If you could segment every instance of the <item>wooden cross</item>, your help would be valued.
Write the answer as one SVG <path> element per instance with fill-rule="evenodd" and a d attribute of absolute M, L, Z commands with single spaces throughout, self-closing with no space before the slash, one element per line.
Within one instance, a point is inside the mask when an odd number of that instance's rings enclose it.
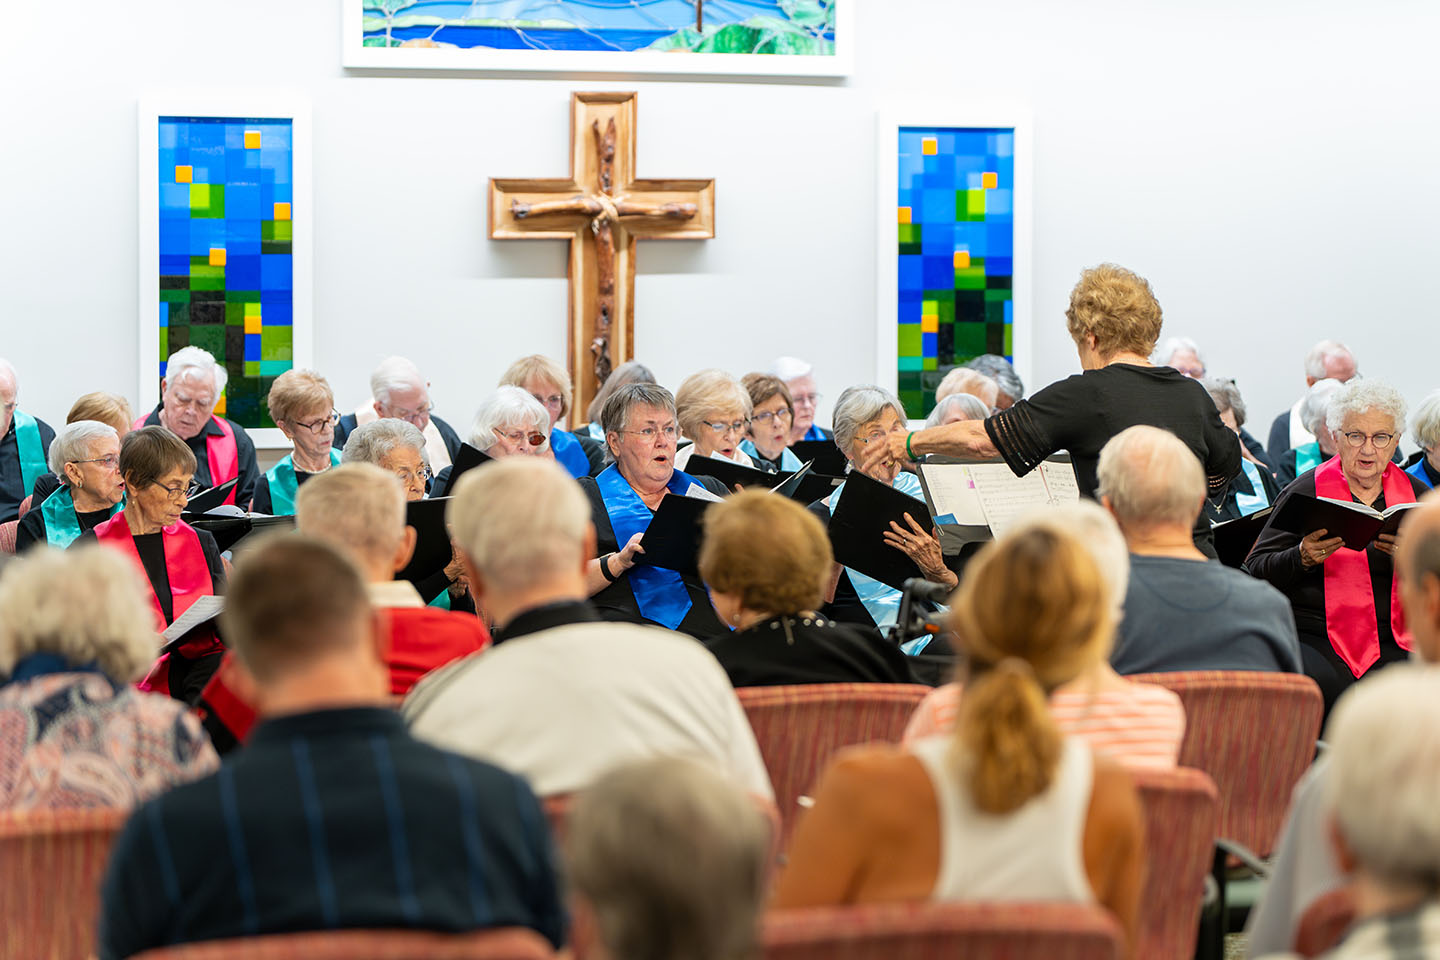
<path fill-rule="evenodd" d="M 714 237 L 714 180 L 639 180 L 635 178 L 637 94 L 627 93 L 573 93 L 571 107 L 571 175 L 569 179 L 490 179 L 490 237 L 497 239 L 569 239 L 569 366 L 574 386 L 572 416 L 583 420 L 585 410 L 614 365 L 633 358 L 635 253 L 637 239 L 705 239 Z"/>

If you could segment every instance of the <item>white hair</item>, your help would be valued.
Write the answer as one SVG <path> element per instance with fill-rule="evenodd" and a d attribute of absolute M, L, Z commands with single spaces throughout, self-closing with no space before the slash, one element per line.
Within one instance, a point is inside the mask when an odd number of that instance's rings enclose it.
<path fill-rule="evenodd" d="M 937 402 L 926 421 L 926 427 L 940 425 L 953 408 L 958 410 L 963 420 L 984 420 L 990 416 L 990 410 L 980 398 L 968 393 L 952 393 Z"/>
<path fill-rule="evenodd" d="M 480 405 L 471 428 L 470 443 L 481 451 L 487 450 L 497 442 L 497 434 L 501 431 L 524 427 L 540 433 L 549 440 L 550 422 L 548 411 L 528 391 L 516 386 L 501 386 Z"/>
<path fill-rule="evenodd" d="M 499 590 L 516 591 L 562 573 L 578 571 L 583 559 L 584 539 L 592 518 L 588 500 L 573 478 L 553 460 L 528 457 L 508 457 L 464 474 L 457 483 L 447 515 L 455 542 L 485 579 Z"/>
<path fill-rule="evenodd" d="M 903 423 L 906 419 L 904 407 L 894 393 L 878 386 L 869 385 L 847 387 L 836 401 L 832 421 L 835 443 L 843 451 L 849 452 L 863 425 L 878 418 L 886 408 L 894 410 Z"/>
<path fill-rule="evenodd" d="M 775 359 L 771 365 L 769 372 L 774 376 L 786 382 L 809 375 L 813 375 L 813 366 L 810 362 L 791 356 L 782 356 Z"/>
<path fill-rule="evenodd" d="M 166 384 L 176 383 L 188 376 L 196 375 L 205 376 L 211 380 L 214 390 L 214 398 L 217 403 L 228 382 L 228 373 L 224 367 L 218 364 L 210 353 L 197 346 L 187 346 L 170 355 L 166 365 Z"/>
<path fill-rule="evenodd" d="M 18 392 L 18 375 L 13 365 L 6 359 L 0 357 L 0 375 L 6 375 L 10 380 L 14 388 Z"/>
<path fill-rule="evenodd" d="M 414 363 L 407 358 L 396 356 L 392 356 L 381 362 L 372 372 L 370 378 L 371 398 L 388 407 L 390 394 L 394 391 L 408 389 L 426 389 L 426 381 Z"/>
<path fill-rule="evenodd" d="M 1312 384 L 1306 395 L 1302 400 L 1299 415 L 1302 425 L 1308 433 L 1317 434 L 1320 428 L 1325 426 L 1327 413 L 1332 394 L 1343 385 L 1341 381 L 1334 379 L 1321 379 Z"/>
<path fill-rule="evenodd" d="M 419 429 L 407 421 L 391 418 L 384 418 L 358 426 L 348 437 L 342 451 L 342 463 L 356 462 L 377 464 L 398 447 L 411 447 L 425 457 L 425 438 Z"/>
<path fill-rule="evenodd" d="M 1136 425 L 1122 431 L 1105 444 L 1100 453 L 1097 469 L 1098 486 L 1097 496 L 1109 497 L 1111 509 L 1123 527 L 1145 527 L 1162 524 L 1190 527 L 1195 523 L 1207 491 L 1204 469 L 1194 452 L 1172 433 L 1154 426 Z"/>
<path fill-rule="evenodd" d="M 65 464 L 89 458 L 94 448 L 94 441 L 106 438 L 120 439 L 118 433 L 112 425 L 93 420 L 80 420 L 66 425 L 55 435 L 48 452 L 48 467 L 68 487 L 69 482 L 64 470 Z"/>
<path fill-rule="evenodd" d="M 1350 417 L 1372 411 L 1387 415 L 1392 419 L 1392 432 L 1398 436 L 1404 433 L 1406 422 L 1407 404 L 1402 394 L 1396 389 L 1383 381 L 1355 379 L 1338 388 L 1330 398 L 1327 409 L 1325 423 L 1329 430 L 1336 435 L 1342 434 L 1345 421 Z"/>
<path fill-rule="evenodd" d="M 1059 529 L 1072 536 L 1091 554 L 1110 592 L 1112 601 L 1117 610 L 1123 609 L 1128 587 L 1130 567 L 1129 548 L 1114 517 L 1096 502 L 1089 500 L 1034 509 L 1017 521 L 1006 533 L 1007 538 L 1018 531 L 1040 527 Z"/>
<path fill-rule="evenodd" d="M 1178 336 L 1168 338 L 1153 352 L 1151 358 L 1152 362 L 1158 365 L 1168 365 L 1177 352 L 1186 351 L 1192 353 L 1203 367 L 1205 362 L 1198 343 L 1191 338 Z"/>
<path fill-rule="evenodd" d="M 1440 817 L 1435 816 L 1435 799 L 1440 790 L 1440 710 L 1440 668 L 1410 664 L 1396 664 L 1355 685 L 1340 698 L 1330 718 L 1326 738 L 1331 776 L 1326 781 L 1326 794 L 1343 839 L 1361 866 L 1381 880 L 1434 886 L 1440 879 Z"/>
<path fill-rule="evenodd" d="M 1239 389 L 1233 379 L 1223 379 L 1208 377 L 1201 381 L 1219 412 L 1223 414 L 1227 409 L 1233 412 L 1237 427 L 1242 427 L 1247 420 L 1247 410 Z"/>
<path fill-rule="evenodd" d="M 1427 395 L 1420 403 L 1414 412 L 1412 424 L 1412 436 L 1420 447 L 1427 452 L 1433 451 L 1440 446 L 1440 390 L 1436 390 Z"/>
<path fill-rule="evenodd" d="M 1306 376 L 1319 380 L 1326 377 L 1327 373 L 1326 366 L 1329 359 L 1339 356 L 1345 356 L 1354 361 L 1353 352 L 1342 342 L 1326 339 L 1315 344 L 1306 355 L 1304 363 Z"/>
<path fill-rule="evenodd" d="M 313 477 L 300 487 L 295 499 L 295 523 L 300 532 L 371 560 L 382 560 L 393 555 L 405 535 L 406 521 L 406 500 L 404 488 L 394 475 L 369 462 L 344 463 Z"/>
<path fill-rule="evenodd" d="M 989 407 L 993 407 L 998 399 L 999 387 L 995 380 L 983 373 L 972 368 L 962 366 L 951 369 L 936 388 L 935 395 L 938 402 L 958 393 L 967 393 L 978 397 Z"/>

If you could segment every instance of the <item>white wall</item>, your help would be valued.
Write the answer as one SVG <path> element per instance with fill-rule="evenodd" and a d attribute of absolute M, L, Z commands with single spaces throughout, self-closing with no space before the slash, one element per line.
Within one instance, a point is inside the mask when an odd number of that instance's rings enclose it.
<path fill-rule="evenodd" d="M 144 0 L 117 15 L 72 23 L 53 41 L 39 21 L 0 33 L 0 353 L 20 367 L 24 405 L 57 423 L 76 394 L 96 388 L 136 395 L 135 100 L 149 90 L 292 89 L 311 98 L 314 114 L 316 360 L 347 410 L 364 398 L 369 366 L 392 351 L 411 355 L 431 377 L 441 412 L 462 423 L 511 358 L 534 350 L 564 356 L 564 244 L 486 239 L 486 177 L 566 175 L 568 94 L 575 89 L 640 90 L 640 175 L 717 178 L 717 239 L 641 243 L 636 314 L 638 354 L 672 387 L 690 370 L 715 364 L 741 374 L 784 352 L 813 358 L 827 395 L 874 375 L 874 112 L 881 106 L 921 101 L 1022 101 L 1035 115 L 1035 387 L 1077 368 L 1060 313 L 1081 267 L 1112 259 L 1149 276 L 1167 312 L 1166 334 L 1190 334 L 1207 346 L 1211 371 L 1239 379 L 1257 432 L 1302 389 L 1300 359 L 1310 342 L 1329 335 L 1350 341 L 1366 374 L 1394 380 L 1413 401 L 1439 384 L 1435 308 L 1440 292 L 1435 225 L 1440 222 L 1440 68 L 1431 48 L 1440 20 L 1435 3 L 1221 0 L 1217 2 L 864 0 L 856 73 L 844 84 L 348 76 L 339 65 L 339 4 L 330 0 Z"/>

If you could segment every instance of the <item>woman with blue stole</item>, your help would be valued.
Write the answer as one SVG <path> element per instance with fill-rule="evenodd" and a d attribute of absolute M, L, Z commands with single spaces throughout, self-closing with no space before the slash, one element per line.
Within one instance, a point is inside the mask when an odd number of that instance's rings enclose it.
<path fill-rule="evenodd" d="M 730 629 L 719 620 L 701 578 L 636 562 L 644 555 L 639 543 L 662 500 L 669 495 L 714 499 L 727 493 L 723 484 L 710 477 L 695 478 L 674 467 L 678 429 L 674 398 L 667 389 L 655 384 L 635 383 L 616 390 L 600 412 L 613 462 L 595 478 L 582 478 L 578 481 L 590 501 L 596 536 L 595 558 L 587 566 L 587 585 L 595 611 L 605 620 L 655 624 L 702 639 L 723 635 Z"/>
<path fill-rule="evenodd" d="M 16 538 L 17 552 L 22 552 L 37 544 L 46 544 L 63 550 L 83 534 L 124 509 L 125 487 L 119 468 L 120 438 L 114 427 L 94 420 L 81 420 L 65 425 L 49 447 L 50 468 L 61 483 L 39 506 L 33 506 L 19 522 Z"/>
<path fill-rule="evenodd" d="M 1405 467 L 1407 473 L 1432 489 L 1440 485 L 1440 390 L 1436 390 L 1425 397 L 1416 409 L 1412 429 L 1412 436 L 1421 449 Z"/>
<path fill-rule="evenodd" d="M 292 444 L 292 451 L 258 480 L 250 508 L 252 512 L 277 516 L 291 516 L 295 513 L 294 502 L 299 486 L 311 477 L 340 464 L 341 453 L 332 446 L 339 416 L 334 407 L 333 393 L 326 379 L 311 369 L 292 369 L 277 377 L 268 394 L 267 403 L 271 418 Z"/>
<path fill-rule="evenodd" d="M 514 386 L 526 390 L 546 409 L 550 417 L 549 440 L 556 461 L 576 478 L 596 475 L 603 467 L 605 459 L 602 446 L 586 435 L 571 433 L 557 426 L 568 417 L 573 389 L 571 380 L 564 368 L 550 358 L 537 354 L 521 358 L 511 365 L 501 377 L 499 386 Z"/>
<path fill-rule="evenodd" d="M 784 381 L 772 375 L 760 373 L 750 373 L 740 380 L 751 400 L 752 411 L 746 439 L 739 444 L 739 449 L 751 458 L 757 468 L 772 472 L 793 472 L 800 469 L 803 464 L 789 448 L 789 441 L 794 415 L 793 402 Z"/>

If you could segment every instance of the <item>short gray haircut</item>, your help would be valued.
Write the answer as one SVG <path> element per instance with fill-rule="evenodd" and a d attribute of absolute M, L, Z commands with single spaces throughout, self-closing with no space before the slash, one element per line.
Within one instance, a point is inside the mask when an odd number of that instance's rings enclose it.
<path fill-rule="evenodd" d="M 985 374 L 995 381 L 1001 393 L 1017 401 L 1024 398 L 1025 390 L 1023 382 L 1014 368 L 1013 364 L 1003 356 L 994 354 L 983 354 L 967 362 L 965 366 Z"/>
<path fill-rule="evenodd" d="M 1420 403 L 1414 412 L 1412 427 L 1412 436 L 1421 449 L 1428 452 L 1440 447 L 1440 390 L 1436 390 L 1427 395 Z"/>
<path fill-rule="evenodd" d="M 631 960 L 737 960 L 755 955 L 758 920 L 763 907 L 771 829 L 753 802 L 735 784 L 695 759 L 668 757 L 636 762 L 608 772 L 580 795 L 569 820 L 565 849 L 569 875 L 577 894 L 593 908 L 606 954 Z"/>
<path fill-rule="evenodd" d="M 1305 373 L 1308 378 L 1323 379 L 1327 376 L 1326 363 L 1330 358 L 1344 355 L 1354 360 L 1353 352 L 1344 343 L 1334 340 L 1326 339 L 1318 342 L 1307 352 L 1304 362 Z"/>
<path fill-rule="evenodd" d="M 19 661 L 35 653 L 53 653 L 76 668 L 94 662 L 108 678 L 124 685 L 138 679 L 159 653 L 153 613 L 145 599 L 149 589 L 134 565 L 117 552 L 100 545 L 84 545 L 64 552 L 42 545 L 7 564 L 0 579 L 0 676 L 9 676 Z"/>
<path fill-rule="evenodd" d="M 1440 818 L 1435 817 L 1435 798 L 1440 792 L 1440 739 L 1434 735 L 1440 723 L 1440 668 L 1397 663 L 1347 690 L 1335 706 L 1326 732 L 1330 773 L 1325 791 L 1341 835 L 1360 865 L 1379 879 L 1402 884 L 1420 884 L 1432 888 L 1440 883 Z"/>
<path fill-rule="evenodd" d="M 935 394 L 937 402 L 957 393 L 968 393 L 978 397 L 987 403 L 987 407 L 993 407 L 998 400 L 999 385 L 987 375 L 972 368 L 962 366 L 951 369 L 936 388 Z"/>
<path fill-rule="evenodd" d="M 406 492 L 396 476 L 371 463 L 355 462 L 342 464 L 311 478 L 299 488 L 295 500 L 295 523 L 300 532 L 369 561 L 385 559 L 393 555 L 406 533 Z"/>
<path fill-rule="evenodd" d="M 214 388 L 214 398 L 217 403 L 228 382 L 228 373 L 225 368 L 217 363 L 212 354 L 197 346 L 187 346 L 170 355 L 166 365 L 166 384 L 177 382 L 191 375 L 204 376 L 212 381 Z"/>
<path fill-rule="evenodd" d="M 378 464 L 396 448 L 411 447 L 425 457 L 425 440 L 421 431 L 408 421 L 391 418 L 384 418 L 358 426 L 348 437 L 342 451 L 342 463 L 367 463 Z"/>
<path fill-rule="evenodd" d="M 381 362 L 370 374 L 370 386 L 372 398 L 381 403 L 388 406 L 390 394 L 395 390 L 411 388 L 428 389 L 426 381 L 414 363 L 405 357 L 393 356 Z"/>
<path fill-rule="evenodd" d="M 1382 381 L 1357 378 L 1338 388 L 1330 399 L 1326 414 L 1326 425 L 1333 434 L 1340 434 L 1347 419 L 1371 411 L 1387 415 L 1392 419 L 1393 433 L 1399 436 L 1405 432 L 1407 405 L 1403 396 L 1397 389 Z"/>
<path fill-rule="evenodd" d="M 877 419 L 886 408 L 894 410 L 902 421 L 908 419 L 903 406 L 895 393 L 875 385 L 859 385 L 846 388 L 836 401 L 832 419 L 835 443 L 843 451 L 848 452 L 858 436 L 863 425 Z"/>
<path fill-rule="evenodd" d="M 1301 403 L 1299 417 L 1302 425 L 1308 433 L 1317 434 L 1320 428 L 1325 426 L 1328 407 L 1333 393 L 1345 384 L 1335 379 L 1321 379 L 1312 384 Z"/>
<path fill-rule="evenodd" d="M 550 431 L 550 420 L 548 410 L 525 390 L 516 386 L 501 386 L 483 402 L 477 412 L 471 427 L 470 444 L 482 451 L 487 450 L 497 442 L 498 431 L 524 427 L 538 432 L 546 437 L 548 446 Z"/>
<path fill-rule="evenodd" d="M 1203 466 L 1191 449 L 1172 433 L 1154 426 L 1136 425 L 1122 431 L 1105 444 L 1100 453 L 1097 474 L 1099 484 L 1096 495 L 1109 498 L 1111 508 L 1123 529 L 1168 524 L 1189 527 L 1194 525 L 1207 493 L 1207 484 Z"/>
<path fill-rule="evenodd" d="M 1192 338 L 1180 336 L 1166 338 L 1151 355 L 1152 362 L 1158 365 L 1168 365 L 1176 353 L 1182 351 L 1187 351 L 1193 354 L 1203 367 L 1205 364 L 1204 357 L 1197 342 Z"/>
<path fill-rule="evenodd" d="M 980 398 L 968 393 L 953 393 L 938 402 L 927 419 L 926 426 L 931 427 L 941 424 L 950 412 L 959 412 L 963 420 L 984 420 L 990 416 L 991 411 Z"/>
<path fill-rule="evenodd" d="M 610 397 L 601 409 L 601 425 L 606 434 L 623 432 L 627 428 L 631 411 L 635 406 L 646 406 L 667 411 L 678 421 L 674 397 L 669 390 L 658 384 L 637 382 L 619 388 Z"/>
<path fill-rule="evenodd" d="M 1247 419 L 1246 407 L 1240 392 L 1234 380 L 1207 377 L 1201 381 L 1216 406 L 1217 411 L 1223 414 L 1227 410 L 1234 412 L 1236 427 L 1242 427 Z"/>
<path fill-rule="evenodd" d="M 1007 537 L 1018 531 L 1037 528 L 1059 530 L 1074 537 L 1092 556 L 1109 590 L 1115 609 L 1122 612 L 1128 589 L 1130 566 L 1129 548 L 1115 518 L 1094 500 L 1081 501 L 1034 509 L 1017 521 L 1006 533 Z"/>
<path fill-rule="evenodd" d="M 64 485 L 70 485 L 64 470 L 64 464 L 91 458 L 95 441 L 113 437 L 118 443 L 119 435 L 113 426 L 95 420 L 81 420 L 66 425 L 55 435 L 48 452 L 48 466 Z"/>
<path fill-rule="evenodd" d="M 500 590 L 513 591 L 560 573 L 578 571 L 583 560 L 584 537 L 592 519 L 588 500 L 569 473 L 552 460 L 529 457 L 507 457 L 466 473 L 457 482 L 447 514 L 455 543 L 485 579 Z"/>

